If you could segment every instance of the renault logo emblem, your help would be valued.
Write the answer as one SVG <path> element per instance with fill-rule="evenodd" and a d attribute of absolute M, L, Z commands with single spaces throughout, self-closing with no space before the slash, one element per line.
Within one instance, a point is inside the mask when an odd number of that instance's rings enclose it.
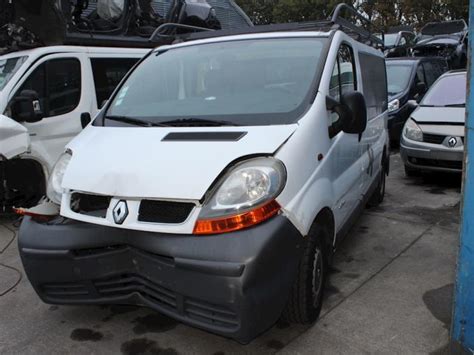
<path fill-rule="evenodd" d="M 457 144 L 457 139 L 455 137 L 451 137 L 450 139 L 449 137 L 448 143 L 449 147 L 455 147 Z"/>
<path fill-rule="evenodd" d="M 128 215 L 128 209 L 126 201 L 120 199 L 113 209 L 113 218 L 116 224 L 121 224 L 124 222 Z"/>

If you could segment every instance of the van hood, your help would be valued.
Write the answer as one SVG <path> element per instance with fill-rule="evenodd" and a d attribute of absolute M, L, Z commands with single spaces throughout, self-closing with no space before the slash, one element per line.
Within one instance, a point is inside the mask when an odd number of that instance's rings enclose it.
<path fill-rule="evenodd" d="M 200 200 L 222 171 L 234 161 L 245 156 L 264 154 L 272 155 L 296 131 L 297 125 L 238 127 L 201 127 L 171 128 L 155 127 L 150 128 L 134 127 L 101 127 L 89 126 L 67 146 L 72 152 L 72 158 L 67 168 L 63 181 L 63 187 L 67 189 L 125 198 L 146 198 L 169 199 Z M 225 132 L 234 132 L 238 138 L 223 137 Z M 171 132 L 174 136 L 174 140 L 168 139 Z M 195 134 L 208 132 L 200 137 Z"/>
<path fill-rule="evenodd" d="M 414 120 L 419 123 L 432 123 L 437 124 L 442 123 L 465 124 L 465 112 L 466 112 L 464 107 L 426 107 L 420 106 L 411 115 Z"/>
<path fill-rule="evenodd" d="M 10 118 L 4 115 L 0 115 L 0 157 L 2 156 L 9 159 L 26 152 L 29 148 L 30 140 L 27 128 Z"/>

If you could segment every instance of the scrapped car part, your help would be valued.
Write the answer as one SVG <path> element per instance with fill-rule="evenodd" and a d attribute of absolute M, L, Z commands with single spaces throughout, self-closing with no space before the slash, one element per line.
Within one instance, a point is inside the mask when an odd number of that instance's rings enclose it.
<path fill-rule="evenodd" d="M 415 43 L 416 36 L 414 30 L 411 26 L 397 26 L 389 28 L 384 37 L 384 50 L 385 56 L 389 58 L 396 57 L 406 57 L 412 55 L 412 49 Z"/>
<path fill-rule="evenodd" d="M 467 39 L 468 33 L 468 26 L 464 20 L 455 20 L 451 21 L 443 22 L 438 23 L 434 22 L 426 24 L 420 31 L 417 37 L 416 43 L 413 49 L 414 56 L 437 56 L 445 58 L 448 62 L 451 69 L 462 69 L 467 67 L 467 51 L 468 43 Z"/>
<path fill-rule="evenodd" d="M 12 2 L 6 0 L 6 7 L 1 9 L 0 44 L 0 51 L 7 52 L 46 45 L 62 45 L 66 44 L 123 47 L 153 47 L 158 44 L 147 41 L 149 37 L 158 26 L 164 23 L 176 23 L 213 29 L 229 29 L 247 27 L 254 25 L 248 17 L 233 0 L 86 0 L 46 0 L 42 1 L 32 0 L 17 0 Z"/>

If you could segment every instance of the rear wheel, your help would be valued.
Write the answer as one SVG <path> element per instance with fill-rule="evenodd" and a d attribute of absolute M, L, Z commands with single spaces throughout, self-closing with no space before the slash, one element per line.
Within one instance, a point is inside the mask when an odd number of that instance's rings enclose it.
<path fill-rule="evenodd" d="M 327 270 L 327 250 L 324 246 L 324 241 L 328 231 L 320 225 L 315 225 L 310 232 L 305 242 L 304 251 L 298 270 L 298 274 L 295 282 L 292 288 L 287 304 L 283 313 L 283 318 L 287 321 L 291 323 L 309 324 L 314 323 L 317 319 L 321 310 Z"/>

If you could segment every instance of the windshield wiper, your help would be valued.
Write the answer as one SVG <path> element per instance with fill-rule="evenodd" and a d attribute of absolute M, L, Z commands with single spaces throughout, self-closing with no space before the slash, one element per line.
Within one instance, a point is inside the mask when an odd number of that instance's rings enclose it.
<path fill-rule="evenodd" d="M 465 103 L 460 103 L 456 104 L 449 104 L 442 106 L 445 107 L 465 107 Z"/>
<path fill-rule="evenodd" d="M 104 118 L 109 120 L 126 123 L 132 125 L 147 127 L 168 127 L 168 125 L 160 123 L 156 123 L 131 117 L 125 116 L 119 116 L 107 115 L 109 116 L 104 116 Z"/>
<path fill-rule="evenodd" d="M 237 124 L 229 121 L 213 120 L 204 119 L 198 118 L 184 118 L 180 119 L 172 120 L 168 121 L 162 122 L 160 123 L 167 126 L 240 126 Z"/>

